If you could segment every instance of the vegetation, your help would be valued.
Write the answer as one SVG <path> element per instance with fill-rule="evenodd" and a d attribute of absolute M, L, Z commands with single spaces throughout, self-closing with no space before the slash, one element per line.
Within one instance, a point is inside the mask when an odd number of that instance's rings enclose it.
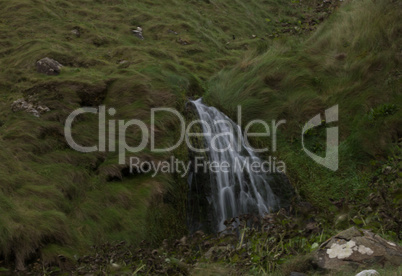
<path fill-rule="evenodd" d="M 171 273 L 231 273 L 235 269 L 252 273 L 272 272 L 285 273 L 290 261 L 307 272 L 311 269 L 299 255 L 309 253 L 314 244 L 349 225 L 372 228 L 394 240 L 400 240 L 401 184 L 400 170 L 401 108 L 401 25 L 398 19 L 401 3 L 389 0 L 364 0 L 346 1 L 339 9 L 337 3 L 323 5 L 322 1 L 254 0 L 170 0 L 164 1 L 96 0 L 15 0 L 0 2 L 0 191 L 0 272 L 14 266 L 47 275 L 62 270 L 93 273 Z M 277 155 L 285 161 L 289 177 L 298 194 L 295 206 L 301 201 L 309 201 L 313 206 L 308 218 L 315 217 L 318 226 L 306 234 L 303 222 L 293 227 L 295 220 L 304 219 L 299 206 L 291 213 L 275 215 L 278 232 L 259 232 L 243 225 L 242 234 L 252 246 L 243 248 L 246 240 L 235 238 L 226 242 L 238 249 L 217 255 L 218 262 L 204 259 L 203 250 L 222 243 L 222 237 L 212 237 L 201 234 L 188 241 L 185 248 L 174 241 L 186 234 L 186 180 L 176 175 L 164 175 L 153 178 L 147 174 L 129 174 L 127 164 L 119 166 L 116 152 L 79 153 L 71 149 L 64 138 L 64 123 L 70 112 L 80 107 L 104 105 L 117 109 L 116 115 L 107 118 L 119 120 L 140 119 L 149 123 L 151 107 L 173 107 L 184 113 L 186 99 L 200 96 L 234 118 L 239 103 L 243 109 L 243 120 L 262 119 L 286 119 L 287 123 L 280 129 Z M 319 167 L 301 151 L 301 128 L 311 117 L 339 103 L 340 151 L 340 169 L 334 173 Z M 86 114 L 74 124 L 73 134 L 77 142 L 87 146 L 98 144 L 98 117 Z M 178 122 L 174 116 L 157 116 L 157 145 L 174 144 Z M 9 106 L 20 97 L 48 107 L 52 110 L 37 118 L 26 112 L 13 112 Z M 35 61 L 45 57 L 53 58 L 64 65 L 59 76 L 46 76 L 35 72 Z M 325 134 L 323 128 L 306 136 L 308 147 L 313 147 L 316 153 L 323 154 Z M 153 153 L 148 149 L 135 156 L 148 160 L 165 160 L 167 155 Z M 139 144 L 139 130 L 132 128 L 127 134 L 127 142 L 132 145 Z M 143 28 L 144 41 L 138 38 L 130 31 L 138 26 Z M 187 159 L 187 149 L 182 147 L 172 154 L 182 159 Z M 165 238 L 169 244 L 155 252 Z M 266 144 L 264 140 L 254 140 L 254 144 Z M 316 27 L 333 12 L 327 21 Z M 145 252 L 136 252 L 139 245 Z M 263 246 L 253 246 L 264 240 Z"/>
<path fill-rule="evenodd" d="M 15 262 L 19 268 L 32 257 L 39 255 L 45 264 L 57 262 L 59 253 L 71 259 L 75 252 L 85 250 L 89 245 L 114 240 L 124 240 L 134 244 L 145 238 L 157 243 L 167 232 L 155 229 L 165 224 L 156 218 L 175 218 L 166 220 L 175 224 L 169 228 L 176 235 L 184 232 L 183 214 L 174 210 L 168 216 L 160 214 L 157 207 L 148 208 L 152 200 L 159 200 L 151 206 L 164 205 L 160 198 L 174 180 L 168 177 L 156 178 L 126 175 L 126 166 L 118 166 L 116 153 L 80 154 L 69 148 L 63 135 L 64 122 L 69 113 L 79 107 L 103 104 L 117 109 L 116 119 L 140 119 L 148 121 L 150 107 L 169 106 L 183 110 L 187 96 L 203 94 L 202 82 L 224 67 L 235 63 L 247 49 L 255 47 L 260 42 L 251 35 L 263 37 L 281 31 L 280 21 L 294 21 L 307 11 L 305 5 L 296 9 L 286 1 L 251 1 L 246 5 L 239 1 L 117 1 L 17 0 L 0 2 L 1 51 L 0 56 L 1 131 L 1 157 L 0 182 L 1 186 L 0 255 L 8 261 Z M 78 142 L 85 145 L 97 144 L 98 125 L 96 116 L 83 116 L 74 126 L 73 135 Z M 25 112 L 11 112 L 10 105 L 22 96 L 52 109 L 38 119 Z M 35 70 L 35 61 L 48 56 L 64 65 L 60 76 L 39 75 Z M 165 133 L 157 142 L 161 145 L 170 143 L 174 137 L 175 120 L 166 116 L 158 118 L 158 132 Z M 138 39 L 130 31 L 138 26 L 143 27 L 145 40 Z M 166 158 L 147 152 L 141 152 L 140 157 L 155 160 Z M 126 139 L 133 144 L 138 140 L 138 131 L 132 130 Z M 170 208 L 160 207 L 165 213 Z"/>
<path fill-rule="evenodd" d="M 235 219 L 227 222 L 228 230 L 217 235 L 208 235 L 199 230 L 192 235 L 183 237 L 179 240 L 165 240 L 157 248 L 148 243 L 143 243 L 138 247 L 131 246 L 123 242 L 103 244 L 95 247 L 91 255 L 86 255 L 77 259 L 77 264 L 72 270 L 73 274 L 96 273 L 122 274 L 129 273 L 151 275 L 157 274 L 184 275 L 191 273 L 195 275 L 221 275 L 225 274 L 236 275 L 287 275 L 295 271 L 307 273 L 307 275 L 323 275 L 325 271 L 317 270 L 312 261 L 312 254 L 323 242 L 337 233 L 337 229 L 344 229 L 352 225 L 377 231 L 387 238 L 400 242 L 401 238 L 395 235 L 401 233 L 401 191 L 400 187 L 401 179 L 399 162 L 402 158 L 402 143 L 393 149 L 393 154 L 386 160 L 375 165 L 377 169 L 371 182 L 367 189 L 370 193 L 370 200 L 366 203 L 351 204 L 345 205 L 350 209 L 346 214 L 341 214 L 333 221 L 328 220 L 328 215 L 322 209 L 314 207 L 305 203 L 296 205 L 288 210 L 283 209 L 276 213 L 269 214 L 263 218 L 249 215 L 240 216 L 238 227 L 231 226 Z M 366 267 L 379 271 L 381 275 L 399 275 L 402 267 L 382 266 L 377 264 Z M 356 275 L 355 271 L 344 270 L 339 272 L 334 272 L 329 275 Z M 44 271 L 40 265 L 34 263 L 30 271 Z M 46 273 L 60 272 L 60 267 L 46 268 Z"/>
<path fill-rule="evenodd" d="M 342 199 L 359 201 L 366 199 L 369 192 L 367 186 L 374 169 L 370 164 L 374 161 L 385 159 L 402 136 L 400 132 L 402 120 L 400 105 L 402 101 L 400 90 L 401 79 L 400 46 L 401 42 L 399 34 L 402 26 L 397 21 L 400 4 L 393 1 L 368 1 L 360 0 L 347 2 L 324 24 L 306 40 L 295 38 L 275 42 L 265 53 L 252 53 L 232 69 L 222 71 L 210 81 L 207 101 L 235 117 L 238 105 L 242 106 L 244 124 L 253 119 L 275 120 L 286 119 L 287 123 L 279 128 L 278 153 L 288 166 L 287 171 L 301 197 L 320 207 L 333 208 L 331 201 Z M 340 160 L 339 171 L 333 172 L 317 165 L 302 151 L 301 140 L 302 128 L 307 121 L 333 105 L 339 105 Z M 306 134 L 306 146 L 321 156 L 325 155 L 326 124 Z"/>

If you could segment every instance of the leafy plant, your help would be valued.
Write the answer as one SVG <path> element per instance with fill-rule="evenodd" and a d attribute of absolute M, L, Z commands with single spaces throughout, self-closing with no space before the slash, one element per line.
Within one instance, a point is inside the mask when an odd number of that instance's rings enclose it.
<path fill-rule="evenodd" d="M 382 117 L 385 117 L 390 116 L 394 114 L 398 111 L 398 107 L 394 104 L 384 104 L 377 107 L 373 108 L 372 108 L 368 114 L 368 119 L 371 120 L 376 120 Z"/>

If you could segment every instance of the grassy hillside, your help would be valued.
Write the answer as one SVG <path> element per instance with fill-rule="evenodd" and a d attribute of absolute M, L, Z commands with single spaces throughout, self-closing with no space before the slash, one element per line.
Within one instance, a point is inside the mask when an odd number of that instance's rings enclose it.
<path fill-rule="evenodd" d="M 316 11 L 317 0 L 302 5 L 288 1 L 237 1 L 217 0 L 199 1 L 171 0 L 167 1 L 91 0 L 15 0 L 0 2 L 0 158 L 0 257 L 22 269 L 25 261 L 38 256 L 46 263 L 57 262 L 59 253 L 69 258 L 93 244 L 117 240 L 125 240 L 134 244 L 145 238 L 154 242 L 170 236 L 179 235 L 186 231 L 183 207 L 186 193 L 186 183 L 171 176 L 151 177 L 147 175 L 127 175 L 126 165 L 118 165 L 116 153 L 81 154 L 69 148 L 64 138 L 64 122 L 70 112 L 82 106 L 97 106 L 101 104 L 116 108 L 117 113 L 114 119 L 140 119 L 148 121 L 150 107 L 169 106 L 182 110 L 187 97 L 204 94 L 204 81 L 223 68 L 233 65 L 249 50 L 263 51 L 269 47 L 274 39 L 292 34 L 300 34 L 310 31 L 332 11 L 333 7 Z M 92 145 L 97 143 L 98 124 L 96 116 L 82 116 L 74 126 L 74 136 L 81 144 Z M 158 144 L 171 144 L 175 136 L 177 123 L 173 118 L 166 116 L 158 118 Z M 13 112 L 10 105 L 19 98 L 49 107 L 51 111 L 37 118 L 26 112 Z M 45 57 L 53 58 L 64 65 L 60 76 L 47 76 L 35 72 L 35 61 Z M 145 151 L 138 155 L 149 160 L 159 160 L 167 157 Z M 144 41 L 136 37 L 130 31 L 138 26 L 143 28 Z M 138 142 L 138 132 L 131 130 L 127 138 L 130 143 Z M 185 150 L 181 149 L 176 155 L 186 158 Z M 175 185 L 175 193 L 169 193 L 169 188 Z M 168 204 L 173 196 L 176 204 Z"/>
<path fill-rule="evenodd" d="M 401 63 L 402 27 L 399 16 L 402 7 L 398 1 L 356 0 L 325 4 L 321 1 L 255 0 L 169 0 L 165 1 L 101 0 L 15 0 L 0 2 L 0 170 L 0 266 L 17 266 L 20 270 L 30 261 L 40 258 L 44 265 L 59 264 L 61 255 L 70 259 L 84 254 L 94 245 L 123 240 L 134 246 L 144 239 L 157 246 L 165 238 L 178 238 L 186 233 L 186 179 L 175 175 L 129 175 L 126 165 L 118 165 L 118 155 L 112 152 L 82 154 L 71 149 L 64 138 L 64 122 L 70 112 L 80 107 L 104 105 L 116 108 L 117 114 L 109 119 L 140 119 L 149 124 L 151 107 L 173 107 L 183 112 L 187 98 L 203 96 L 205 100 L 235 118 L 238 104 L 242 106 L 244 123 L 253 119 L 286 119 L 287 123 L 280 127 L 277 156 L 285 161 L 288 175 L 301 200 L 311 202 L 318 211 L 308 216 L 326 216 L 325 236 L 335 229 L 342 229 L 351 223 L 361 226 L 375 226 L 376 230 L 396 239 L 400 206 L 400 145 L 402 125 Z M 311 117 L 339 103 L 340 153 L 339 171 L 332 172 L 314 163 L 301 149 L 301 128 Z M 78 142 L 88 146 L 98 143 L 98 119 L 94 115 L 83 116 L 74 124 L 73 133 Z M 171 116 L 158 116 L 156 129 L 158 145 L 170 145 L 176 141 L 178 122 Z M 38 118 L 29 113 L 12 111 L 11 104 L 19 98 L 51 108 Z M 52 58 L 64 65 L 59 76 L 47 76 L 35 71 L 35 62 L 44 57 Z M 325 152 L 325 125 L 307 135 L 307 147 L 322 156 Z M 156 154 L 147 149 L 135 155 L 145 160 L 165 160 L 169 154 Z M 275 252 L 263 270 L 277 266 L 277 251 L 285 255 L 281 236 L 281 246 L 274 244 Z M 126 137 L 129 144 L 134 145 L 139 142 L 138 129 L 130 129 Z M 375 200 L 384 200 L 386 209 L 368 211 Z M 188 157 L 187 149 L 183 146 L 171 154 L 184 160 Z M 143 28 L 144 40 L 139 39 L 131 31 L 139 26 Z M 304 240 L 297 236 L 300 252 L 305 252 Z M 254 145 L 268 145 L 266 140 L 254 139 Z M 252 257 L 258 257 L 259 252 L 250 252 Z"/>
<path fill-rule="evenodd" d="M 325 24 L 320 26 L 316 32 L 305 40 L 295 38 L 277 42 L 264 53 L 251 53 L 232 69 L 223 70 L 209 82 L 207 101 L 235 117 L 238 105 L 242 105 L 244 122 L 254 119 L 263 119 L 268 121 L 286 119 L 287 123 L 279 128 L 278 154 L 287 164 L 287 171 L 300 196 L 318 207 L 336 211 L 335 207 L 332 203 L 341 200 L 352 203 L 366 201 L 370 192 L 369 185 L 377 167 L 372 165 L 381 162 L 394 155 L 395 146 L 402 137 L 401 48 L 402 42 L 401 37 L 402 25 L 399 19 L 401 8 L 401 3 L 394 1 L 355 0 L 346 2 Z M 339 158 L 339 171 L 333 172 L 317 164 L 302 151 L 301 136 L 303 125 L 318 113 L 324 114 L 324 110 L 339 103 L 339 122 L 328 126 L 339 126 L 340 137 Z M 321 156 L 325 156 L 325 122 L 322 127 L 309 133 L 306 137 L 307 148 Z M 267 140 L 254 140 L 255 145 L 267 145 Z"/>

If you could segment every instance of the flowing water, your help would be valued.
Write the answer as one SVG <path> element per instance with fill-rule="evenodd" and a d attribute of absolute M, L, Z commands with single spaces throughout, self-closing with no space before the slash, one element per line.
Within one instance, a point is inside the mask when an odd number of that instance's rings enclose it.
<path fill-rule="evenodd" d="M 214 164 L 222 164 L 221 168 L 214 171 L 209 170 L 210 186 L 210 200 L 214 214 L 213 218 L 216 230 L 221 231 L 225 229 L 224 221 L 243 214 L 258 214 L 263 215 L 276 207 L 277 203 L 277 199 L 271 189 L 267 173 L 259 172 L 250 169 L 251 163 L 262 164 L 263 160 L 260 159 L 246 143 L 242 134 L 240 127 L 227 116 L 215 108 L 204 105 L 201 99 L 191 102 L 194 106 L 202 123 L 202 126 L 205 148 L 209 150 L 206 155 L 210 162 L 217 162 Z"/>

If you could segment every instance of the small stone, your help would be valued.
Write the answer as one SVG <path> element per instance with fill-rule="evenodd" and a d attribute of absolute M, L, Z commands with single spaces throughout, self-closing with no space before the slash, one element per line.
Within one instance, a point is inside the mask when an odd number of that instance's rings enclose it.
<path fill-rule="evenodd" d="M 375 270 L 366 270 L 362 271 L 359 273 L 355 275 L 357 276 L 370 276 L 381 275 Z"/>
<path fill-rule="evenodd" d="M 73 28 L 75 29 L 71 30 L 71 33 L 74 35 L 79 38 L 81 35 L 81 33 L 79 29 L 77 28 Z"/>
<path fill-rule="evenodd" d="M 303 273 L 297 272 L 292 272 L 291 271 L 290 276 L 306 276 L 308 275 Z"/>
<path fill-rule="evenodd" d="M 174 35 L 178 35 L 178 33 L 170 29 L 168 29 L 168 32 L 174 34 Z"/>
<path fill-rule="evenodd" d="M 116 268 L 120 268 L 120 265 L 116 263 L 113 263 L 111 264 L 113 268 L 118 269 Z"/>
<path fill-rule="evenodd" d="M 36 66 L 37 72 L 42 73 L 48 75 L 56 75 L 60 74 L 60 71 L 63 66 L 63 65 L 56 61 L 47 57 L 41 59 L 36 62 Z"/>
<path fill-rule="evenodd" d="M 199 230 L 195 232 L 194 235 L 195 236 L 201 236 L 201 237 L 205 235 L 205 233 L 201 230 Z"/>
<path fill-rule="evenodd" d="M 137 27 L 137 29 L 133 30 L 132 29 L 133 34 L 142 40 L 144 40 L 143 34 L 142 33 L 142 29 L 141 27 Z"/>
<path fill-rule="evenodd" d="M 187 240 L 186 236 L 183 236 L 180 240 L 180 244 L 182 245 L 186 245 L 187 241 Z"/>
<path fill-rule="evenodd" d="M 179 38 L 178 41 L 179 44 L 184 45 L 188 45 L 191 43 L 189 41 L 185 40 L 184 40 L 181 38 Z"/>

